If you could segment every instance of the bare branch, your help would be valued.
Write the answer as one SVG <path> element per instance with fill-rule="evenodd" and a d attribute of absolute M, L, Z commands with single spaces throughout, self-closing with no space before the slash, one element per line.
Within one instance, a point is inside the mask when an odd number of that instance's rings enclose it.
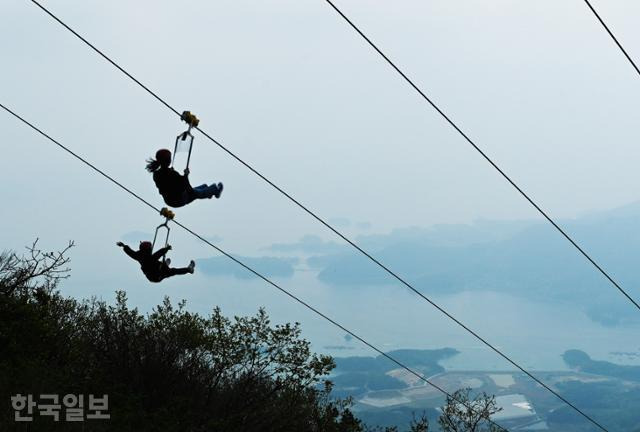
<path fill-rule="evenodd" d="M 20 257 L 14 252 L 3 252 L 0 256 L 0 293 L 9 294 L 19 291 L 42 289 L 50 291 L 55 288 L 60 280 L 70 277 L 69 258 L 65 255 L 75 244 L 71 240 L 63 250 L 55 252 L 45 252 L 38 248 L 38 238 L 31 245 L 26 247 L 27 253 Z"/>

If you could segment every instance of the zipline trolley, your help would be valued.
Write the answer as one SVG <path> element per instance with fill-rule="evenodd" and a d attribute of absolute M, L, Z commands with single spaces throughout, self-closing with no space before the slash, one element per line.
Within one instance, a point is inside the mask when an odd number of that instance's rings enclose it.
<path fill-rule="evenodd" d="M 163 247 L 168 247 L 168 241 L 170 232 L 169 221 L 174 219 L 175 213 L 167 208 L 168 207 L 163 207 L 160 211 L 160 215 L 164 217 L 165 221 L 156 228 L 153 240 L 152 247 L 152 253 L 156 252 L 155 244 L 159 233 L 162 228 L 166 229 L 165 243 Z M 163 262 L 166 260 L 165 256 L 162 256 Z"/>
<path fill-rule="evenodd" d="M 198 126 L 200 120 L 193 114 L 189 111 L 184 111 L 181 116 L 181 120 L 187 123 L 188 128 L 187 130 L 179 134 L 176 138 L 172 162 L 172 167 L 174 167 L 176 153 L 184 148 L 188 144 L 188 154 L 187 158 L 186 167 L 188 170 L 192 150 L 193 146 L 194 137 L 191 133 L 191 129 Z"/>

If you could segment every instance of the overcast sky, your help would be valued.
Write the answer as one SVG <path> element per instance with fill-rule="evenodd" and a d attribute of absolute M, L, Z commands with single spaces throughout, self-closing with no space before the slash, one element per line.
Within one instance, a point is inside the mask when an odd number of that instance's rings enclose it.
<path fill-rule="evenodd" d="M 325 219 L 353 221 L 342 227 L 348 236 L 440 223 L 468 223 L 478 219 L 539 219 L 539 215 L 322 0 L 179 0 L 43 1 L 44 5 L 174 106 L 195 112 L 201 119 L 201 127 Z M 335 0 L 343 9 L 448 115 L 554 218 L 572 218 L 589 211 L 609 209 L 638 200 L 638 161 L 640 80 L 581 0 L 459 0 Z M 175 116 L 27 0 L 5 0 L 0 3 L 1 101 L 154 203 L 163 204 L 149 175 L 144 170 L 145 160 L 159 148 L 172 146 L 175 135 L 184 128 Z M 135 272 L 113 244 L 130 231 L 152 232 L 160 218 L 11 117 L 0 113 L 3 142 L 3 227 L 0 233 L 1 247 L 18 249 L 38 236 L 46 248 L 57 248 L 70 238 L 78 242 L 73 257 L 79 296 L 109 295 L 119 274 Z M 329 232 L 198 133 L 190 169 L 193 183 L 225 182 L 222 199 L 195 203 L 177 211 L 178 219 L 204 235 L 219 238 L 221 246 L 233 253 L 251 256 L 270 244 L 293 241 L 308 233 L 331 239 Z M 640 3 L 632 0 L 592 1 L 634 58 L 640 59 Z M 215 255 L 176 228 L 172 241 L 180 260 Z M 158 294 L 171 291 L 172 283 L 154 288 Z"/>

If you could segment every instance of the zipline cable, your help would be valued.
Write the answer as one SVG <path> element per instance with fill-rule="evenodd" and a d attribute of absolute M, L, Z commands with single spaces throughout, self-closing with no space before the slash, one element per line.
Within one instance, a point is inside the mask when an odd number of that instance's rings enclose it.
<path fill-rule="evenodd" d="M 234 262 L 275 288 L 343 331 L 355 338 L 368 347 L 431 386 L 445 395 L 462 404 L 473 412 L 474 410 L 469 404 L 457 399 L 451 394 L 424 376 L 401 362 L 391 355 L 378 348 L 325 314 L 285 289 L 251 267 L 220 248 L 196 232 L 192 230 L 175 219 L 172 219 L 172 222 Z M 91 163 L 10 109 L 0 102 L 0 107 L 8 113 L 86 165 L 125 191 L 156 212 L 161 212 L 155 206 Z M 508 430 L 489 419 L 488 421 L 503 430 L 508 432 Z"/>
<path fill-rule="evenodd" d="M 296 199 L 282 189 L 242 159 L 236 155 L 207 133 L 198 127 L 199 131 L 228 154 L 239 162 L 331 231 L 353 247 L 421 298 L 426 301 L 504 359 L 535 381 L 601 429 L 606 430 L 590 417 L 518 364 L 508 356 L 491 344 L 444 309 L 415 288 L 409 283 L 347 237 Z M 180 116 L 179 112 L 147 87 L 143 85 L 136 79 L 92 44 L 43 6 L 37 0 L 30 0 L 51 17 L 128 77 L 138 84 L 151 95 L 176 114 Z M 640 306 L 592 259 L 550 218 L 508 177 L 485 154 L 485 157 L 518 190 L 594 265 L 602 273 L 632 302 L 640 309 Z M 449 120 L 452 125 L 461 133 L 463 132 Z M 481 150 L 467 138 L 482 155 Z"/>
<path fill-rule="evenodd" d="M 509 183 L 567 240 L 614 286 L 640 311 L 640 304 L 635 300 L 584 250 L 522 189 L 457 125 L 446 113 L 441 109 L 385 54 L 330 0 L 325 0 L 377 53 L 430 105 L 445 119 L 445 121 L 452 127 Z"/>
<path fill-rule="evenodd" d="M 610 36 L 621 51 L 633 67 L 640 76 L 640 70 L 634 61 L 621 44 L 616 37 L 603 20 L 595 9 L 588 0 L 584 0 L 588 7 L 598 20 Z"/>

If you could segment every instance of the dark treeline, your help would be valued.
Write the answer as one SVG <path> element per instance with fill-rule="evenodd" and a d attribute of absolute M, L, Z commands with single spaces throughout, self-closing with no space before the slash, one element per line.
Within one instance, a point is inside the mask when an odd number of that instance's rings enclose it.
<path fill-rule="evenodd" d="M 147 316 L 128 306 L 125 292 L 117 292 L 115 305 L 96 300 L 80 301 L 62 296 L 57 290 L 58 283 L 68 275 L 66 251 L 51 253 L 39 251 L 34 243 L 25 257 L 7 251 L 0 256 L 0 394 L 2 398 L 0 430 L 63 431 L 316 431 L 357 432 L 379 429 L 366 427 L 352 414 L 350 400 L 331 398 L 331 384 L 326 378 L 335 365 L 331 357 L 311 353 L 309 342 L 301 338 L 301 330 L 298 324 L 273 325 L 263 309 L 254 316 L 227 318 L 216 307 L 208 318 L 188 312 L 183 302 L 175 306 L 167 299 Z M 34 412 L 33 423 L 16 423 L 10 397 L 17 394 L 38 396 L 42 394 L 109 395 L 109 419 L 70 423 L 64 421 L 64 408 L 59 422 Z M 427 419 L 419 417 L 412 422 L 412 431 L 428 431 Z M 486 415 L 497 410 L 492 398 L 485 398 Z M 452 407 L 460 405 L 450 400 Z"/>

